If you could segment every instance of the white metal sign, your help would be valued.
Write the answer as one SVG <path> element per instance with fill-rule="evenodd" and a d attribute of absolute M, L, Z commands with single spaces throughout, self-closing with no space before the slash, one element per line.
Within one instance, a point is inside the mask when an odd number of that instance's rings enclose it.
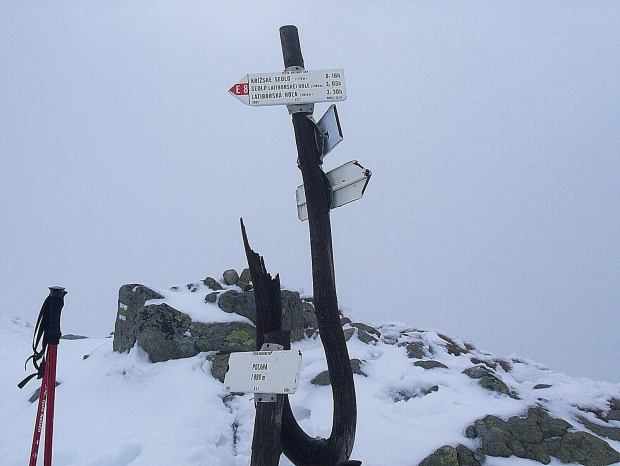
<path fill-rule="evenodd" d="M 316 124 L 317 140 L 318 147 L 321 160 L 338 144 L 343 140 L 343 136 L 337 112 L 336 105 L 332 104 L 321 118 Z"/>
<path fill-rule="evenodd" d="M 224 382 L 224 389 L 232 392 L 247 393 L 292 394 L 297 391 L 302 358 L 302 353 L 298 350 L 286 350 L 282 351 L 260 351 L 231 353 Z"/>
<path fill-rule="evenodd" d="M 326 173 L 328 179 L 331 186 L 332 194 L 332 203 L 331 208 L 333 209 L 354 201 L 361 199 L 372 174 L 371 171 L 360 165 L 357 161 L 353 160 Z M 306 198 L 303 184 L 297 188 L 296 193 L 298 217 L 301 221 L 307 220 L 308 216 Z"/>
<path fill-rule="evenodd" d="M 322 102 L 329 102 L 342 101 L 346 99 L 346 92 L 343 69 L 329 69 L 325 70 L 311 70 L 287 71 L 268 73 L 247 74 L 229 89 L 229 93 L 245 104 L 252 106 L 288 105 Z"/>

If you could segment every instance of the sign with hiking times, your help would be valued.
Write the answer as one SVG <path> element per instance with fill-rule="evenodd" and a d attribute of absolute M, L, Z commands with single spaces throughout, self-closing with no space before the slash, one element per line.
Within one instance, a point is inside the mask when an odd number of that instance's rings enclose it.
<path fill-rule="evenodd" d="M 327 69 L 325 70 L 304 70 L 267 73 L 247 74 L 229 89 L 229 93 L 245 104 L 251 106 L 294 105 L 299 104 L 305 104 L 321 102 L 334 102 L 346 100 L 346 90 L 343 69 Z"/>
<path fill-rule="evenodd" d="M 282 351 L 260 351 L 231 353 L 224 382 L 224 390 L 239 393 L 291 394 L 297 391 L 302 358 L 302 353 L 297 350 L 284 350 Z"/>

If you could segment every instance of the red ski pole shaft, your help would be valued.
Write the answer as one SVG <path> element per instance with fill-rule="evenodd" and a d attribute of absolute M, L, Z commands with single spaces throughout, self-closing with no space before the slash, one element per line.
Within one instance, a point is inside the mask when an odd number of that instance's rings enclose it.
<path fill-rule="evenodd" d="M 48 359 L 46 365 L 47 391 L 45 436 L 44 459 L 44 466 L 51 466 L 52 462 L 52 450 L 53 430 L 55 395 L 56 370 L 57 352 L 57 345 L 50 345 L 48 348 Z"/>
<path fill-rule="evenodd" d="M 32 445 L 29 466 L 36 466 L 40 442 L 41 434 L 43 426 L 43 414 L 45 410 L 47 395 L 47 371 L 42 379 L 42 381 L 39 396 L 39 400 Z"/>

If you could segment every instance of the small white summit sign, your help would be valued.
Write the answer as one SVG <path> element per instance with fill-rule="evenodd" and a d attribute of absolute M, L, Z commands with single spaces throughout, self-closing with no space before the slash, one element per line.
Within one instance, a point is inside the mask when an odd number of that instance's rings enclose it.
<path fill-rule="evenodd" d="M 288 71 L 269 73 L 247 74 L 229 89 L 229 93 L 245 104 L 251 106 L 289 105 L 323 102 L 334 102 L 346 100 L 346 90 L 343 69 L 327 69 L 325 70 L 310 70 Z"/>

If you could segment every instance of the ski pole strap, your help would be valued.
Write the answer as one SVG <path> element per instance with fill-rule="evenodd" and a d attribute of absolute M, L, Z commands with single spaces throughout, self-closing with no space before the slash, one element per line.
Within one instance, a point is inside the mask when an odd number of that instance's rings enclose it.
<path fill-rule="evenodd" d="M 47 324 L 47 328 L 45 331 L 45 339 L 47 340 L 47 344 L 54 345 L 58 345 L 62 334 L 60 328 L 60 317 L 62 309 L 64 305 L 64 297 L 67 293 L 64 288 L 55 286 L 56 287 L 50 287 L 49 302 L 49 316 Z"/>
<path fill-rule="evenodd" d="M 35 328 L 32 347 L 33 353 L 25 362 L 25 371 L 29 360 L 31 359 L 36 372 L 28 376 L 17 385 L 21 389 L 35 376 L 39 379 L 43 378 L 45 371 L 45 356 L 48 344 L 57 345 L 61 337 L 60 324 L 60 316 L 62 308 L 64 305 L 64 297 L 67 293 L 63 287 L 54 286 L 49 288 L 50 293 L 44 302 L 40 311 Z M 39 343 L 42 347 L 39 349 Z"/>

